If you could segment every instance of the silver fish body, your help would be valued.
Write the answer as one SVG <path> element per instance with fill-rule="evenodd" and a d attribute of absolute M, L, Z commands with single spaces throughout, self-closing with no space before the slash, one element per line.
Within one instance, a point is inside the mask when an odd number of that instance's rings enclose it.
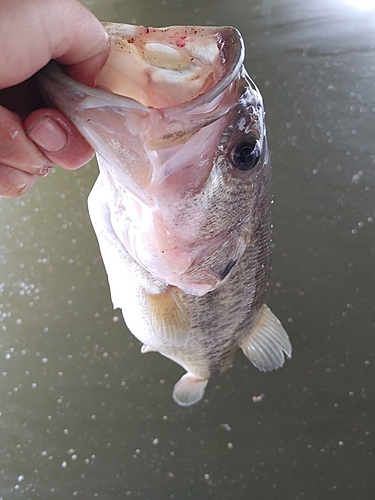
<path fill-rule="evenodd" d="M 202 399 L 208 379 L 229 369 L 239 348 L 261 370 L 269 370 L 283 366 L 285 353 L 290 358 L 292 349 L 288 336 L 279 321 L 263 302 L 270 266 L 270 242 L 271 171 L 261 95 L 243 67 L 244 51 L 241 35 L 234 28 L 192 27 L 151 28 L 105 23 L 112 46 L 109 60 L 98 79 L 97 88 L 91 89 L 71 80 L 53 62 L 39 74 L 40 86 L 52 102 L 69 117 L 97 152 L 100 174 L 89 198 L 89 210 L 107 272 L 114 307 L 120 307 L 129 329 L 143 343 L 142 352 L 157 351 L 184 367 L 187 372 L 174 387 L 173 397 L 181 405 L 191 405 Z"/>

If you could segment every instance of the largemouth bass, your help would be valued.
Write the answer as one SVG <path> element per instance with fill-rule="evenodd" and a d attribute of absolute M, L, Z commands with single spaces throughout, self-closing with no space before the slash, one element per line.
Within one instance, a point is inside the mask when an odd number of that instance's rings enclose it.
<path fill-rule="evenodd" d="M 179 27 L 157 28 L 105 23 L 111 42 L 110 56 L 97 81 L 97 89 L 88 88 L 67 77 L 55 63 L 50 63 L 39 75 L 40 86 L 51 101 L 70 118 L 96 151 L 100 173 L 88 201 L 90 214 L 108 276 L 113 306 L 121 308 L 126 323 L 133 334 L 143 343 L 142 352 L 157 351 L 181 365 L 187 372 L 175 385 L 172 395 L 178 404 L 187 406 L 198 402 L 203 396 L 208 380 L 230 368 L 239 348 L 256 367 L 264 371 L 281 367 L 292 352 L 290 341 L 279 320 L 263 302 L 270 266 L 270 244 L 271 168 L 266 136 L 262 96 L 244 68 L 244 45 L 239 31 L 229 27 Z"/>

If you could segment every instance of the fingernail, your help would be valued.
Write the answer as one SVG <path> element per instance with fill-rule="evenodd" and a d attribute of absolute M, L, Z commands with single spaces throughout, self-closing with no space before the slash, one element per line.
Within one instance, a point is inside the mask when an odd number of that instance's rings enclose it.
<path fill-rule="evenodd" d="M 47 116 L 42 118 L 31 126 L 27 131 L 27 133 L 31 140 L 44 150 L 47 152 L 54 153 L 61 151 L 66 146 L 68 138 L 65 130 L 61 127 L 57 121 L 50 117 Z"/>

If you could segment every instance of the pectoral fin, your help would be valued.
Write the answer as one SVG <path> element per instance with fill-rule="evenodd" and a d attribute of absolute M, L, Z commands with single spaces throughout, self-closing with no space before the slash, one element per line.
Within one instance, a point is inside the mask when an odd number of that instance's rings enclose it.
<path fill-rule="evenodd" d="M 152 327 L 154 332 L 157 337 L 164 341 L 179 345 L 183 345 L 187 340 L 190 329 L 190 322 L 188 312 L 175 291 L 169 286 L 163 291 L 156 294 L 152 294 L 144 291 L 144 293 Z"/>
<path fill-rule="evenodd" d="M 259 369 L 263 371 L 267 371 L 279 368 L 285 363 L 285 353 L 289 359 L 292 353 L 292 347 L 288 336 L 281 323 L 268 307 L 264 304 L 257 322 L 251 332 L 244 340 L 240 346 L 248 359 Z"/>
<path fill-rule="evenodd" d="M 191 373 L 187 372 L 186 374 L 181 377 L 179 381 L 175 384 L 173 392 L 173 400 L 181 406 L 189 406 L 194 404 L 201 400 L 204 394 L 208 379 L 199 379 L 193 376 Z"/>

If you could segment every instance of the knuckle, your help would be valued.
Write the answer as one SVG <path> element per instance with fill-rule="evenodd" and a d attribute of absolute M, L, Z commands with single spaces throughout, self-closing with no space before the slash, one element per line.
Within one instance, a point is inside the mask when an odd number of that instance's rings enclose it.
<path fill-rule="evenodd" d="M 0 164 L 0 196 L 8 198 L 14 198 L 19 196 L 28 191 L 33 185 L 35 181 L 36 177 L 33 175 L 19 170 L 6 165 Z"/>

